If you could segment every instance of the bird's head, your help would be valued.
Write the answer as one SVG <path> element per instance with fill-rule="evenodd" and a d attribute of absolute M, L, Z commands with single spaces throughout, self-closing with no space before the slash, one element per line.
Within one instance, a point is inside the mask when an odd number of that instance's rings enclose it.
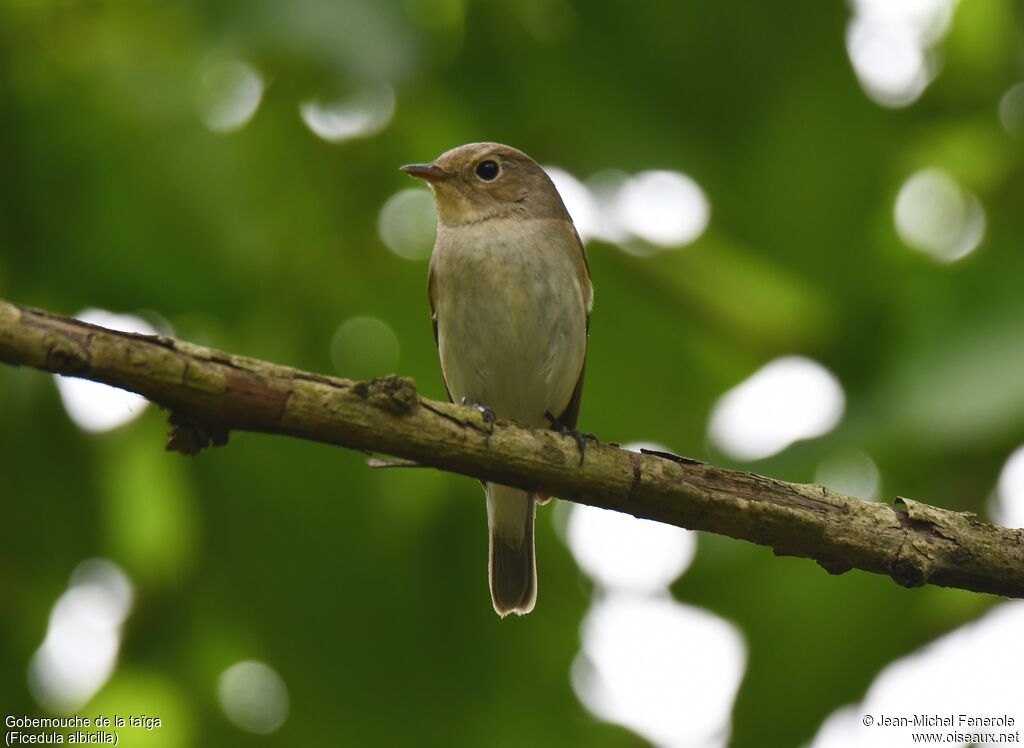
<path fill-rule="evenodd" d="M 502 216 L 520 216 L 524 218 L 566 218 L 567 214 L 557 190 L 544 170 L 531 158 L 517 149 L 501 144 L 484 142 L 467 144 L 448 151 L 429 164 L 402 165 L 401 170 L 409 175 L 426 180 L 434 193 L 440 223 L 453 226 L 474 223 Z"/>

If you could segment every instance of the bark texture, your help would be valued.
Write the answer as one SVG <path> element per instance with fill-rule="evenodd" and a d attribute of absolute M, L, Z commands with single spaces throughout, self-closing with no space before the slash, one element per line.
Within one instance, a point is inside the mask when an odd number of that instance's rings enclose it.
<path fill-rule="evenodd" d="M 707 531 L 768 546 L 777 554 L 812 558 L 834 575 L 854 568 L 885 575 L 907 587 L 931 584 L 1019 598 L 1024 597 L 1024 532 L 979 522 L 974 515 L 943 510 L 901 497 L 893 505 L 864 501 L 809 484 L 795 484 L 666 455 L 633 453 L 611 444 L 587 443 L 583 462 L 575 439 L 547 430 L 526 429 L 500 420 L 491 424 L 475 409 L 419 397 L 413 380 L 394 375 L 365 382 L 334 378 L 218 351 L 165 337 L 117 332 L 0 300 L 0 361 L 101 382 L 141 394 L 169 411 L 172 426 L 167 448 L 191 454 L 207 446 L 225 444 L 232 429 L 277 434 L 396 456 L 445 470 L 695 530 Z"/>

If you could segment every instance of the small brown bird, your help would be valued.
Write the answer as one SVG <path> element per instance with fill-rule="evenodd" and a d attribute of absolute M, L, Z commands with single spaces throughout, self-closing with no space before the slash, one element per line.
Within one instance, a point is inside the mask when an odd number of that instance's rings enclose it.
<path fill-rule="evenodd" d="M 430 264 L 428 288 L 436 342 L 449 399 L 488 408 L 495 416 L 531 427 L 551 425 L 562 430 L 575 430 L 580 407 L 593 294 L 586 252 L 553 182 L 536 162 L 515 148 L 495 143 L 472 143 L 446 152 L 432 163 L 403 166 L 401 171 L 429 182 L 437 206 L 437 233 Z M 507 486 L 485 483 L 490 541 L 489 574 L 493 608 L 501 616 L 532 611 L 537 593 L 534 542 L 534 509 L 538 496 Z"/>

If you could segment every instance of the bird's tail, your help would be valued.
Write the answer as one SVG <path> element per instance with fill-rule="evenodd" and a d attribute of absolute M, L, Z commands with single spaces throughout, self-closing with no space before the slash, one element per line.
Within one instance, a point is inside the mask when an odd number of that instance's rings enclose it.
<path fill-rule="evenodd" d="M 489 571 L 490 585 L 493 606 L 498 615 L 503 617 L 511 613 L 522 615 L 531 612 L 536 601 L 537 585 L 534 544 L 534 497 L 526 491 L 490 483 L 486 485 L 488 518 L 490 537 Z"/>

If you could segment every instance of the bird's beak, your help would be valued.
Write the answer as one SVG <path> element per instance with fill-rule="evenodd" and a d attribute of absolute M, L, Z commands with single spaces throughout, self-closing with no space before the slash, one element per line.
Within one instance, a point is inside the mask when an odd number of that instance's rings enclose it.
<path fill-rule="evenodd" d="M 423 179 L 429 182 L 437 182 L 448 178 L 450 174 L 441 168 L 433 164 L 410 164 L 399 167 L 401 171 L 414 177 Z"/>

